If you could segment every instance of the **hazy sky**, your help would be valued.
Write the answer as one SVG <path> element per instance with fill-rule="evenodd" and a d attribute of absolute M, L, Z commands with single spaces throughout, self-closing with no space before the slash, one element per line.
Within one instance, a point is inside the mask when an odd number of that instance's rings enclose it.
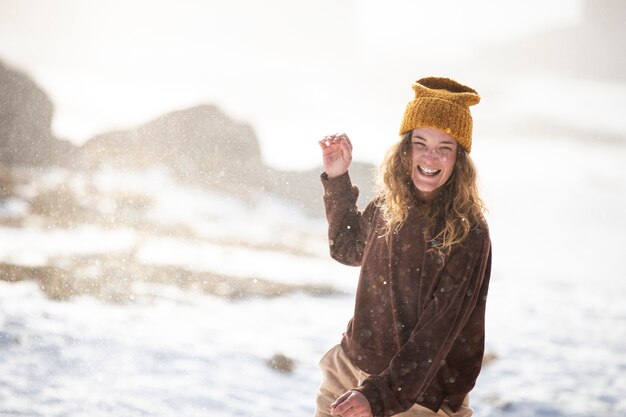
<path fill-rule="evenodd" d="M 428 75 L 448 75 L 473 86 L 480 81 L 479 70 L 469 58 L 481 47 L 518 38 L 553 25 L 566 24 L 580 19 L 580 0 L 491 1 L 487 0 L 390 1 L 384 4 L 379 1 L 306 0 L 180 0 L 172 1 L 136 0 L 93 1 L 89 0 L 0 0 L 0 60 L 29 73 L 50 96 L 56 107 L 53 130 L 60 137 L 79 143 L 106 130 L 136 126 L 165 112 L 205 103 L 216 104 L 235 119 L 253 124 L 268 163 L 283 168 L 309 168 L 319 163 L 316 141 L 323 134 L 341 130 L 370 145 L 355 149 L 356 159 L 375 160 L 394 137 L 405 104 L 411 97 L 410 83 L 417 78 Z"/>

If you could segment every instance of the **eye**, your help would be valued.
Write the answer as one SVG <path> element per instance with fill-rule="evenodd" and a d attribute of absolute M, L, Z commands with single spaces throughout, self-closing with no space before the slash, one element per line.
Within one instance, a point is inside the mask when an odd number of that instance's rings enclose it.
<path fill-rule="evenodd" d="M 454 151 L 451 147 L 445 146 L 441 147 L 438 150 L 440 153 L 446 155 L 451 153 Z"/>
<path fill-rule="evenodd" d="M 426 144 L 422 142 L 416 141 L 414 142 L 413 143 L 414 147 L 416 147 L 418 149 L 422 149 L 426 148 Z"/>

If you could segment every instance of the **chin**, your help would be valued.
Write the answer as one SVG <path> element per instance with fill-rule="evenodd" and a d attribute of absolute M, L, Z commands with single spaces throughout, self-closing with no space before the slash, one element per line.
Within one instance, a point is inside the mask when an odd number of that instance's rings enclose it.
<path fill-rule="evenodd" d="M 413 181 L 414 185 L 417 191 L 421 193 L 430 193 L 436 190 L 441 187 L 434 185 L 428 185 L 414 182 Z"/>

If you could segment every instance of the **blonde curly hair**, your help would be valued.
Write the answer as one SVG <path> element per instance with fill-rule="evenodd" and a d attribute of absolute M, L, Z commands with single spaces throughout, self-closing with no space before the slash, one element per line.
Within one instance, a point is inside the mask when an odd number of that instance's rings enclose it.
<path fill-rule="evenodd" d="M 401 139 L 389 149 L 379 171 L 377 200 L 386 224 L 385 235 L 388 237 L 400 228 L 406 219 L 410 208 L 415 207 L 422 212 L 430 220 L 427 228 L 432 248 L 448 255 L 454 245 L 463 241 L 471 230 L 484 222 L 483 214 L 486 210 L 483 202 L 479 196 L 476 169 L 469 155 L 462 146 L 458 147 L 456 162 L 450 179 L 438 191 L 434 201 L 430 205 L 419 199 L 411 175 L 411 144 L 412 130 L 401 135 Z"/>

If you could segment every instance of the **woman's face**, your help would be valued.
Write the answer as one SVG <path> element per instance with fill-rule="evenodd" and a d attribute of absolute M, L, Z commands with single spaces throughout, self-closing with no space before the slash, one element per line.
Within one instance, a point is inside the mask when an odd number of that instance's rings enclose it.
<path fill-rule="evenodd" d="M 446 133 L 436 128 L 418 128 L 413 130 L 411 138 L 411 177 L 420 195 L 424 198 L 428 198 L 432 192 L 445 184 L 452 174 L 456 160 L 458 147 L 458 142 L 452 137 Z"/>

